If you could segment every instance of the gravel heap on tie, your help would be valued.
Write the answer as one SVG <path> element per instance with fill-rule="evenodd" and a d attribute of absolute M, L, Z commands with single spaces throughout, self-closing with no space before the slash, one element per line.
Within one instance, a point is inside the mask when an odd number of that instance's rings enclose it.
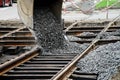
<path fill-rule="evenodd" d="M 99 37 L 101 39 L 120 39 L 119 34 L 120 34 L 119 30 L 114 31 L 116 32 L 106 32 L 102 33 Z"/>
<path fill-rule="evenodd" d="M 120 43 L 119 41 L 115 43 L 111 43 L 109 44 L 103 45 L 99 47 L 95 50 L 90 52 L 86 57 L 80 60 L 77 66 L 81 69 L 80 72 L 93 73 L 99 74 L 98 79 L 99 80 L 108 80 L 112 77 L 111 76 L 118 72 L 117 67 L 119 67 L 120 65 Z"/>
<path fill-rule="evenodd" d="M 78 35 L 79 36 L 94 36 L 95 34 L 91 32 L 84 32 Z"/>
<path fill-rule="evenodd" d="M 70 41 L 75 41 L 80 40 L 82 39 L 77 37 L 70 35 L 66 37 L 68 38 L 67 39 Z"/>
<path fill-rule="evenodd" d="M 113 32 L 105 32 L 103 33 L 99 36 L 97 36 L 101 39 L 120 39 L 119 35 L 120 37 L 120 29 L 119 29 Z M 96 33 L 88 32 L 84 32 L 78 35 L 79 36 L 93 36 L 98 35 Z"/>

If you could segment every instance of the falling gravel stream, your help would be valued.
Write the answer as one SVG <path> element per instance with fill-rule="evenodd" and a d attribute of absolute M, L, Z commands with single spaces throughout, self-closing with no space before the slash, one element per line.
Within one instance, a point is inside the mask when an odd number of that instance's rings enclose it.
<path fill-rule="evenodd" d="M 66 36 L 63 32 L 63 27 L 61 21 L 57 19 L 55 15 L 54 15 L 50 9 L 51 8 L 45 7 L 35 7 L 34 10 L 34 26 L 33 30 L 35 34 L 34 36 L 36 37 L 36 42 L 39 47 L 42 48 L 43 52 L 42 54 L 56 54 L 71 53 L 79 53 L 83 51 L 88 45 L 89 44 L 85 44 L 81 45 L 77 43 L 71 42 L 69 42 L 69 38 L 74 39 L 72 40 L 76 39 L 76 38 L 72 36 L 73 37 Z M 65 38 L 67 37 L 68 39 Z M 79 39 L 78 37 L 77 39 Z"/>
<path fill-rule="evenodd" d="M 45 51 L 48 51 L 54 49 L 63 47 L 63 42 L 64 38 L 63 33 L 63 27 L 61 25 L 60 21 L 57 20 L 57 19 L 52 13 L 49 8 L 35 8 L 34 13 L 34 26 L 35 36 L 37 37 L 37 41 L 38 45 L 42 47 L 42 49 L 43 47 Z"/>

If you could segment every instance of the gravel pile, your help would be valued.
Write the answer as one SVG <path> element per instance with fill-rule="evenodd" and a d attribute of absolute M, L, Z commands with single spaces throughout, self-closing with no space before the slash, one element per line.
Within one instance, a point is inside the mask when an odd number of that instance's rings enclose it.
<path fill-rule="evenodd" d="M 108 80 L 112 77 L 111 76 L 118 72 L 117 67 L 120 66 L 120 43 L 119 41 L 115 43 L 106 44 L 108 45 L 103 45 L 99 47 L 95 50 L 91 52 L 84 58 L 80 60 L 77 66 L 81 69 L 80 72 L 94 73 L 99 74 L 98 79 L 99 80 Z"/>

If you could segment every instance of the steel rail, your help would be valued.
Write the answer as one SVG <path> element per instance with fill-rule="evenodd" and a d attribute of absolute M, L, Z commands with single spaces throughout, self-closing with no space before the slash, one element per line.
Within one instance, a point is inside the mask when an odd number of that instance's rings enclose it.
<path fill-rule="evenodd" d="M 23 63 L 38 55 L 38 50 L 40 53 L 40 49 L 39 49 L 36 47 L 35 46 L 32 50 L 25 53 L 17 57 L 16 58 L 6 62 L 5 63 L 0 65 L 0 75 L 2 75 L 15 67 L 18 66 Z"/>

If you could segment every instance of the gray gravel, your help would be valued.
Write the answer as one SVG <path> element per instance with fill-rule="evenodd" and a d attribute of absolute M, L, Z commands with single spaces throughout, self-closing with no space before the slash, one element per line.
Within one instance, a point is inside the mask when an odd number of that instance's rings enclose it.
<path fill-rule="evenodd" d="M 79 35 L 77 36 L 89 36 L 92 35 L 90 36 L 95 35 L 94 33 L 90 32 L 84 32 Z"/>
<path fill-rule="evenodd" d="M 99 37 L 98 35 L 98 38 L 103 39 L 120 39 L 120 29 L 117 30 L 113 32 L 106 32 L 102 33 Z M 88 32 L 84 32 L 78 35 L 79 36 L 91 36 L 94 35 L 92 36 L 96 35 L 96 33 Z"/>
<path fill-rule="evenodd" d="M 113 74 L 117 73 L 118 72 L 117 67 L 120 66 L 120 53 L 119 55 L 120 51 L 120 43 L 119 41 L 115 43 L 111 43 L 109 44 L 103 45 L 99 47 L 95 50 L 91 52 L 84 58 L 80 60 L 77 66 L 81 69 L 80 72 L 94 73 L 99 74 L 98 79 L 99 80 L 109 80 Z"/>
<path fill-rule="evenodd" d="M 116 32 L 120 33 L 120 29 L 119 29 L 114 32 Z"/>
<path fill-rule="evenodd" d="M 118 36 L 103 36 L 103 39 L 108 39 L 108 40 L 112 39 L 112 40 L 116 39 L 120 39 L 120 37 Z"/>
<path fill-rule="evenodd" d="M 86 44 L 79 44 L 75 42 L 71 42 L 67 43 L 69 42 L 64 42 L 64 47 L 61 49 L 54 49 L 50 52 L 54 54 L 59 54 L 72 53 L 80 53 L 84 51 L 82 50 L 85 50 L 88 46 L 89 44 L 84 43 Z"/>
<path fill-rule="evenodd" d="M 101 39 L 120 39 L 120 35 L 118 34 L 120 34 L 120 30 L 116 30 L 115 32 L 106 32 L 102 33 L 99 37 Z"/>
<path fill-rule="evenodd" d="M 68 38 L 67 39 L 70 41 L 75 41 L 80 40 L 82 39 L 77 37 L 70 35 L 66 37 Z"/>
<path fill-rule="evenodd" d="M 120 30 L 119 29 L 113 32 L 105 32 L 98 36 L 99 39 L 120 39 Z M 78 35 L 79 36 L 92 36 L 93 34 L 93 36 L 98 34 L 90 32 L 89 32 L 84 32 Z M 87 40 L 91 40 L 92 38 L 91 39 L 87 39 Z"/>
<path fill-rule="evenodd" d="M 63 47 L 64 36 L 63 33 L 63 25 L 62 27 L 61 23 L 50 10 L 49 8 L 35 8 L 34 11 L 34 29 L 33 29 L 35 33 L 35 37 L 36 35 L 38 45 L 42 47 L 45 51 L 48 51 L 54 49 Z"/>

